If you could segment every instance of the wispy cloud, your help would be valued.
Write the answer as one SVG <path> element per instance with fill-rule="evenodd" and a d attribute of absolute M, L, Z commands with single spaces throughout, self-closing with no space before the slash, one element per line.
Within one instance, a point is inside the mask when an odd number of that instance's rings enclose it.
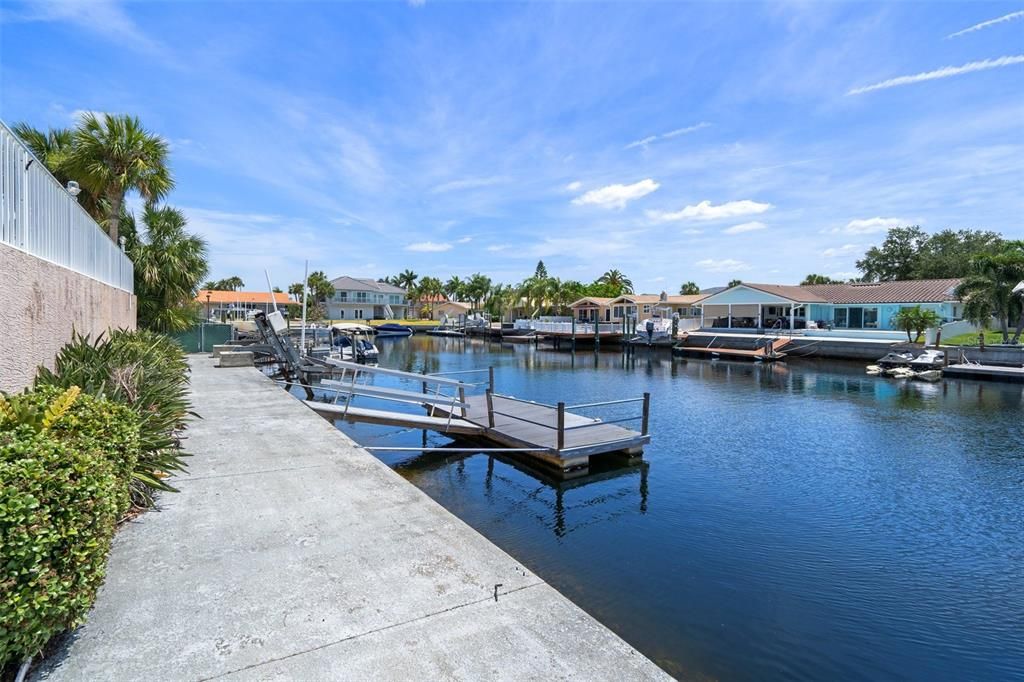
<path fill-rule="evenodd" d="M 845 244 L 838 247 L 831 247 L 826 249 L 821 252 L 822 257 L 831 258 L 848 255 L 860 250 L 862 247 L 857 244 Z"/>
<path fill-rule="evenodd" d="M 462 190 L 474 189 L 496 185 L 506 181 L 506 178 L 499 176 L 491 176 L 489 177 L 476 177 L 464 178 L 443 183 L 432 188 L 431 192 L 436 194 Z"/>
<path fill-rule="evenodd" d="M 955 76 L 975 72 L 1005 67 L 1024 63 L 1024 55 L 1014 55 L 972 62 L 959 66 L 947 66 L 935 70 L 907 76 L 901 76 L 870 85 L 854 88 L 846 92 L 848 96 L 861 94 L 869 92 Z"/>
<path fill-rule="evenodd" d="M 496 245 L 491 245 L 486 247 L 486 251 L 491 252 L 500 252 L 505 250 L 510 247 L 506 244 L 498 244 Z"/>
<path fill-rule="evenodd" d="M 982 22 L 948 35 L 946 39 L 957 37 L 987 28 L 999 24 L 1017 19 L 1024 18 L 1024 11 L 1016 11 L 993 19 Z"/>
<path fill-rule="evenodd" d="M 583 183 L 580 181 L 573 181 L 566 185 L 565 188 L 568 191 L 576 191 L 581 188 Z"/>
<path fill-rule="evenodd" d="M 719 205 L 715 205 L 706 200 L 694 205 L 689 205 L 679 211 L 674 212 L 660 211 L 648 211 L 647 215 L 650 219 L 660 222 L 665 222 L 685 220 L 709 220 L 731 218 L 748 215 L 754 215 L 763 213 L 773 208 L 773 204 L 757 202 L 752 200 L 743 200 L 728 202 Z"/>
<path fill-rule="evenodd" d="M 457 239 L 456 242 L 458 244 L 464 244 L 468 243 L 472 241 L 472 237 L 471 236 L 468 236 Z"/>
<path fill-rule="evenodd" d="M 576 205 L 594 205 L 604 208 L 624 209 L 629 201 L 643 197 L 657 190 L 661 186 L 652 179 L 646 179 L 629 185 L 615 184 L 598 189 L 589 191 L 571 201 Z"/>
<path fill-rule="evenodd" d="M 437 243 L 429 241 L 423 242 L 413 243 L 406 246 L 404 251 L 429 253 L 449 251 L 453 246 L 449 243 Z"/>
<path fill-rule="evenodd" d="M 724 273 L 738 272 L 751 269 L 746 262 L 734 259 L 705 259 L 696 262 L 696 266 L 709 272 Z"/>
<path fill-rule="evenodd" d="M 750 221 L 727 228 L 722 231 L 725 234 L 738 234 L 755 231 L 763 230 L 767 228 L 767 224 L 757 221 Z"/>
<path fill-rule="evenodd" d="M 887 231 L 892 228 L 911 224 L 910 221 L 901 218 L 883 217 L 875 217 L 864 219 L 855 219 L 848 222 L 846 226 L 834 228 L 827 231 L 831 233 L 864 234 L 869 234 Z"/>
<path fill-rule="evenodd" d="M 705 122 L 700 123 L 686 127 L 679 128 L 662 134 L 648 136 L 644 138 L 631 142 L 624 147 L 626 150 L 638 147 L 646 147 L 650 144 L 658 140 L 663 140 L 670 139 L 687 134 L 709 127 L 712 124 Z"/>

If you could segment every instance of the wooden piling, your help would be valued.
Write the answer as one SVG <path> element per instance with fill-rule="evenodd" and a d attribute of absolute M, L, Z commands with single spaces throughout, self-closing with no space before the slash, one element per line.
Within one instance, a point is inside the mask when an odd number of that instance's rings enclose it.
<path fill-rule="evenodd" d="M 650 399 L 650 393 L 646 391 L 643 395 L 643 402 L 642 421 L 641 434 L 645 436 L 648 434 Z"/>
<path fill-rule="evenodd" d="M 560 451 L 564 449 L 565 435 L 565 403 L 560 401 L 557 405 L 557 449 Z"/>

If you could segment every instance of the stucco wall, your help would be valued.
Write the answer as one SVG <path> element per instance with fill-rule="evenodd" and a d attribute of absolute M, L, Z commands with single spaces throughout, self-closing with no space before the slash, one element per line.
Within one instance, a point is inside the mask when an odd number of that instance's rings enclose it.
<path fill-rule="evenodd" d="M 80 333 L 95 336 L 111 328 L 136 328 L 136 304 L 134 295 L 0 243 L 0 390 L 9 392 L 19 390 L 31 382 L 39 364 L 51 367 L 56 353 L 71 337 L 73 328 Z"/>

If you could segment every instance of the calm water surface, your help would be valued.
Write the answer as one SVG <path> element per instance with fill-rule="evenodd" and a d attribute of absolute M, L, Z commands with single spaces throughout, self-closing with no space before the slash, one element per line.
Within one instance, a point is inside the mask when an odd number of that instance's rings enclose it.
<path fill-rule="evenodd" d="M 521 465 L 485 455 L 380 453 L 384 461 L 678 677 L 735 680 L 845 679 L 890 680 L 1024 679 L 1024 389 L 1019 385 L 960 381 L 925 384 L 865 376 L 860 365 L 793 364 L 768 366 L 671 358 L 667 353 L 562 352 L 473 341 L 416 337 L 381 341 L 381 366 L 410 370 L 447 371 L 495 366 L 498 392 L 546 402 L 590 402 L 652 393 L 651 440 L 643 466 L 613 469 L 561 486 Z M 364 445 L 420 445 L 423 433 L 384 427 L 344 425 L 344 430 Z M 430 433 L 429 444 L 444 445 L 449 439 Z"/>

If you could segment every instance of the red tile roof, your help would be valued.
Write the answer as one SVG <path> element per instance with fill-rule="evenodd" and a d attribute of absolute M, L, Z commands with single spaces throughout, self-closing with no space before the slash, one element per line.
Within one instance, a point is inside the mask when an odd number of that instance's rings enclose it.
<path fill-rule="evenodd" d="M 243 303 L 248 304 L 270 304 L 272 300 L 269 292 L 223 291 L 218 290 L 200 290 L 195 299 L 197 303 L 207 303 L 207 294 L 211 295 L 208 302 L 219 304 Z M 293 302 L 286 293 L 275 293 L 276 302 L 281 305 Z"/>

